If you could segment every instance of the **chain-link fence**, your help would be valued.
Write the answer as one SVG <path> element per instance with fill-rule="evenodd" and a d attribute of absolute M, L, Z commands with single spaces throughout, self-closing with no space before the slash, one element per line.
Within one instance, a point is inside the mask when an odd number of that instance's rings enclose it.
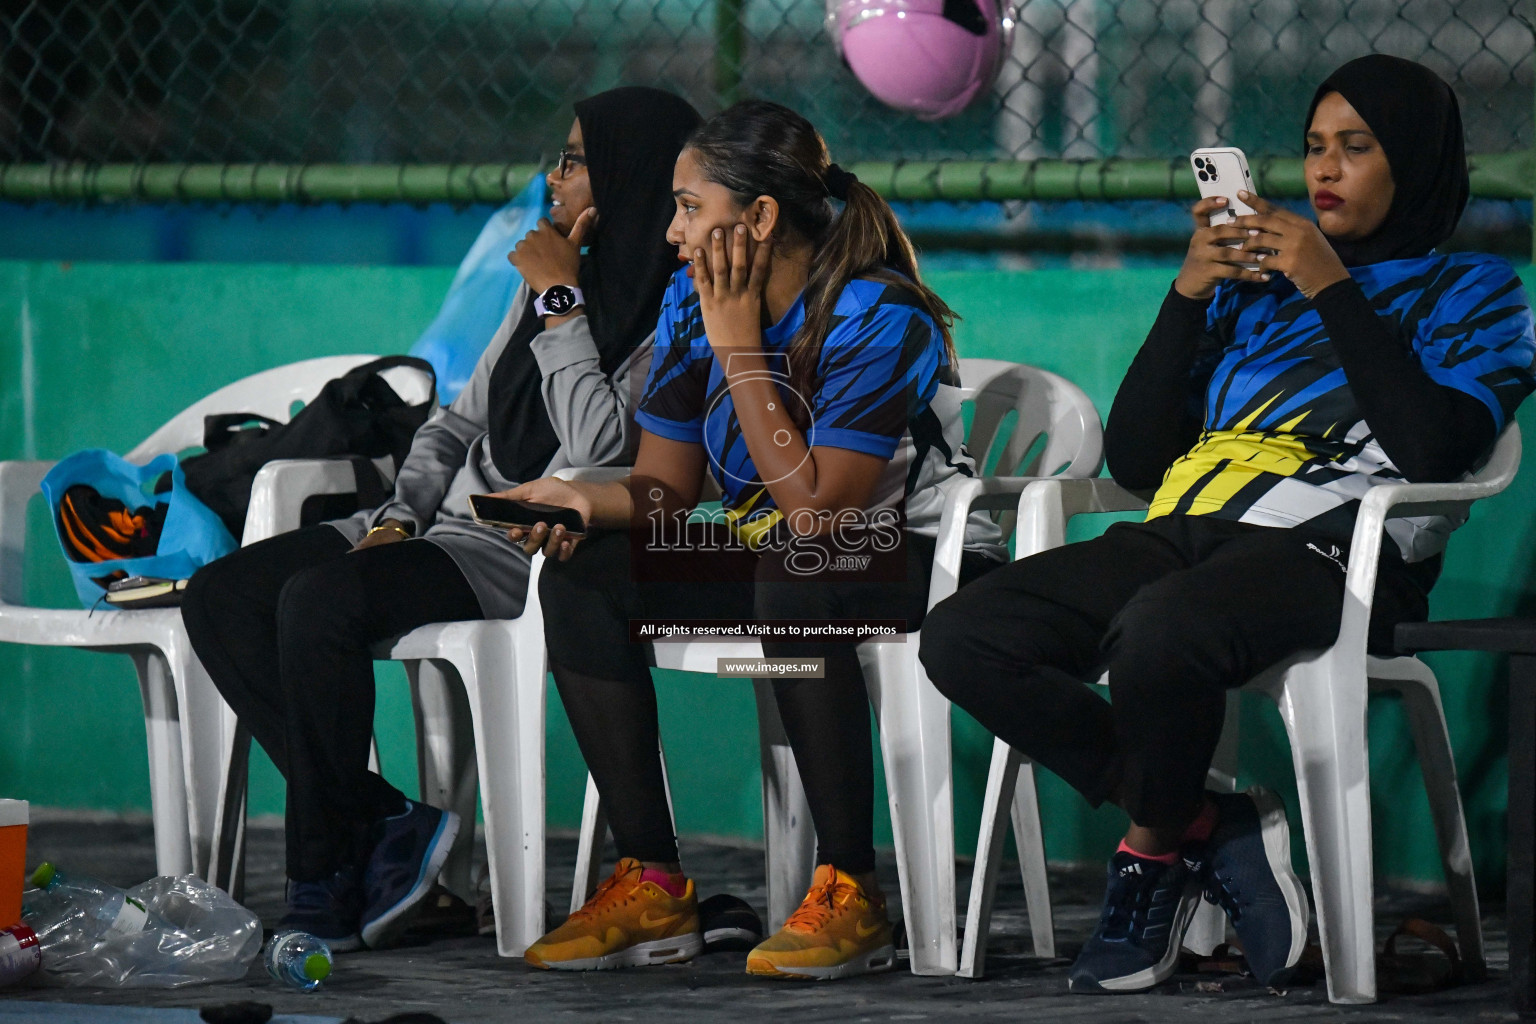
<path fill-rule="evenodd" d="M 1018 0 L 1009 7 L 1017 26 L 997 84 L 954 118 L 931 124 L 880 105 L 840 61 L 824 29 L 824 0 L 12 0 L 0 9 L 0 199 L 255 202 L 500 202 L 516 192 L 566 135 L 574 99 L 618 84 L 647 83 L 674 89 L 708 113 L 745 94 L 769 97 L 798 108 L 823 129 L 835 157 L 891 200 L 1186 199 L 1195 191 L 1183 154 L 1200 144 L 1237 144 L 1250 153 L 1261 192 L 1279 198 L 1304 195 L 1298 149 L 1301 117 L 1313 86 L 1338 64 L 1366 52 L 1389 52 L 1423 61 L 1456 86 L 1467 127 L 1475 197 L 1528 199 L 1536 174 L 1530 117 L 1536 72 L 1526 0 Z M 1132 204 L 1095 202 L 1056 211 L 1009 204 L 1001 214 L 934 206 L 935 219 L 909 206 L 903 216 L 948 246 L 1107 244 L 1105 239 L 1178 247 L 1185 214 L 1161 207 L 1147 224 Z M 1468 212 L 1465 243 L 1520 251 L 1529 243 L 1529 212 L 1505 202 Z"/>
<path fill-rule="evenodd" d="M 675 89 L 708 113 L 736 95 L 760 95 L 790 104 L 819 124 L 839 160 L 1172 157 L 1200 144 L 1236 144 L 1254 154 L 1291 155 L 1297 151 L 1300 118 L 1313 85 L 1343 60 L 1375 50 L 1422 60 L 1452 83 L 1462 99 L 1471 152 L 1503 153 L 1530 147 L 1533 80 L 1532 29 L 1518 0 L 1021 0 L 1010 53 L 995 88 L 953 119 L 929 124 L 882 106 L 841 63 L 825 33 L 822 0 L 15 0 L 0 7 L 0 161 L 186 162 L 505 163 L 533 161 L 559 147 L 576 98 L 620 83 L 647 83 Z"/>

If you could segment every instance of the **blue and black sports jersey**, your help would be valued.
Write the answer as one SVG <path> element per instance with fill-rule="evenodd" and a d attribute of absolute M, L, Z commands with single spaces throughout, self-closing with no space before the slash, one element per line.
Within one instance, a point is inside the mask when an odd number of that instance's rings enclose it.
<path fill-rule="evenodd" d="M 1266 288 L 1222 284 L 1207 314 L 1208 347 L 1194 372 L 1206 376 L 1204 431 L 1193 449 L 1171 466 L 1153 500 L 1148 519 L 1170 514 L 1208 515 L 1263 525 L 1290 527 L 1305 523 L 1348 531 L 1358 500 L 1375 484 L 1403 479 L 1364 422 L 1319 314 L 1288 280 L 1279 277 Z M 1536 383 L 1532 373 L 1536 350 L 1530 307 L 1514 269 L 1502 259 L 1474 252 L 1428 256 L 1354 267 L 1349 272 L 1378 312 L 1437 383 L 1463 391 L 1485 404 L 1500 431 Z M 1438 554 L 1455 523 L 1441 516 L 1390 521 L 1388 529 L 1408 562 Z"/>
<path fill-rule="evenodd" d="M 973 464 L 964 446 L 956 370 L 950 364 L 939 328 L 909 290 L 875 281 L 853 280 L 842 290 L 821 352 L 815 394 L 800 397 L 789 389 L 788 347 L 804 320 L 803 294 L 781 320 L 763 331 L 763 352 L 784 402 L 802 404 L 810 411 L 807 445 L 852 449 L 889 460 L 867 507 L 903 509 L 907 528 L 936 534 L 943 499 L 938 483 L 954 473 L 972 474 Z M 636 418 L 641 427 L 663 438 L 703 444 L 732 526 L 752 546 L 783 519 L 751 458 L 724 374 L 708 342 L 694 284 L 684 269 L 675 274 L 665 295 L 656 334 L 656 350 Z M 996 544 L 997 534 L 989 519 L 981 514 L 967 532 L 968 544 Z"/>

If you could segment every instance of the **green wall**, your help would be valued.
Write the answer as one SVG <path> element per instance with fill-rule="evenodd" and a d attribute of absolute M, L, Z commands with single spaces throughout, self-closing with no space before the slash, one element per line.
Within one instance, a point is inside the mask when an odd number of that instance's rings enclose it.
<path fill-rule="evenodd" d="M 126 450 L 175 412 L 221 384 L 272 365 L 322 354 L 402 351 L 431 319 L 453 272 L 445 269 L 159 264 L 74 264 L 0 262 L 0 458 L 55 457 L 91 445 Z M 50 806 L 142 811 L 149 806 L 145 743 L 137 689 L 129 662 L 120 656 L 0 644 L 0 793 Z M 1074 379 L 1104 411 L 1166 288 L 1171 269 L 934 273 L 930 281 L 964 317 L 956 332 L 961 354 L 1028 361 Z M 753 838 L 762 835 L 750 688 L 705 677 L 663 672 L 658 689 L 681 830 Z M 1527 474 L 1504 494 L 1481 505 L 1457 538 L 1433 603 L 1437 618 L 1536 612 L 1536 474 Z M 1465 654 L 1429 656 L 1440 675 L 1480 872 L 1490 887 L 1501 886 L 1505 791 L 1504 668 L 1495 658 Z M 1371 711 L 1378 867 L 1387 876 L 1431 882 L 1439 876 L 1426 800 L 1399 709 L 1383 699 Z M 1114 811 L 1091 812 L 1055 779 L 1045 780 L 1047 850 L 1055 860 L 1099 860 L 1124 823 Z M 415 790 L 412 727 L 403 672 L 381 665 L 378 728 L 385 773 L 409 791 Z M 1258 699 L 1244 700 L 1244 772 L 1295 798 L 1287 746 L 1274 709 Z M 549 730 L 549 809 L 553 827 L 574 827 L 579 819 L 584 770 L 552 687 Z M 961 853 L 971 852 L 991 737 L 958 712 L 955 721 L 957 826 Z M 33 502 L 26 592 L 33 604 L 73 607 L 75 600 L 40 502 Z M 256 814 L 281 812 L 281 780 L 259 752 L 254 762 L 251 805 Z M 1520 416 L 1528 436 L 1536 437 L 1536 405 Z"/>

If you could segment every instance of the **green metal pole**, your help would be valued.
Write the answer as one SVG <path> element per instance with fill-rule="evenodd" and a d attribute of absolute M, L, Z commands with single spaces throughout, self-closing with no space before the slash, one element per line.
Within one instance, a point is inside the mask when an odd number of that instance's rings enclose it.
<path fill-rule="evenodd" d="M 56 164 L 0 164 L 0 201 L 123 202 L 351 203 L 504 202 L 516 195 L 539 169 L 534 165 L 154 164 L 150 165 L 64 163 Z M 1088 201 L 1193 200 L 1198 194 L 1189 166 L 1183 158 L 1172 160 L 1099 160 L 863 162 L 848 168 L 889 201 L 1083 200 Z M 1525 152 L 1470 157 L 1472 195 L 1480 198 L 1531 199 L 1536 178 L 1536 154 Z M 1306 193 L 1300 158 L 1261 158 L 1252 163 L 1259 194 L 1273 198 L 1304 198 Z"/>
<path fill-rule="evenodd" d="M 717 99 L 722 109 L 739 100 L 745 47 L 745 36 L 742 20 L 743 0 L 715 0 L 714 11 L 715 45 L 714 82 Z"/>

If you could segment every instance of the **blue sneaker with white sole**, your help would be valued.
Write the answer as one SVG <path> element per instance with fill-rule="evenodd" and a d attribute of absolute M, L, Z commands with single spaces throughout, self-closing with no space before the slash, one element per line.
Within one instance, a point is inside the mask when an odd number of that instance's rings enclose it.
<path fill-rule="evenodd" d="M 305 882 L 288 881 L 286 892 L 286 912 L 275 927 L 274 932 L 302 931 L 323 939 L 334 953 L 350 952 L 362 949 L 363 943 L 359 933 L 359 924 L 362 905 L 362 889 L 355 869 L 347 866 L 326 880 Z"/>
<path fill-rule="evenodd" d="M 1107 993 L 1144 991 L 1170 978 L 1177 968 L 1181 940 L 1200 899 L 1200 883 L 1181 858 L 1170 864 L 1135 856 L 1118 850 L 1110 862 L 1107 892 L 1100 922 L 1075 961 L 1068 978 L 1069 991 Z"/>
<path fill-rule="evenodd" d="M 1199 873 L 1208 899 L 1220 905 L 1232 924 L 1253 976 L 1270 988 L 1287 985 L 1306 945 L 1310 914 L 1306 893 L 1292 868 L 1289 831 L 1283 803 L 1276 796 L 1257 786 L 1242 794 L 1209 793 L 1208 797 L 1217 807 L 1217 822 L 1209 840 L 1189 852 L 1202 862 Z"/>
<path fill-rule="evenodd" d="M 405 811 L 378 823 L 379 838 L 369 857 L 362 879 L 364 898 L 360 924 L 361 940 L 370 948 L 382 948 L 398 938 L 428 895 L 452 847 L 460 826 L 457 814 L 407 799 Z"/>

